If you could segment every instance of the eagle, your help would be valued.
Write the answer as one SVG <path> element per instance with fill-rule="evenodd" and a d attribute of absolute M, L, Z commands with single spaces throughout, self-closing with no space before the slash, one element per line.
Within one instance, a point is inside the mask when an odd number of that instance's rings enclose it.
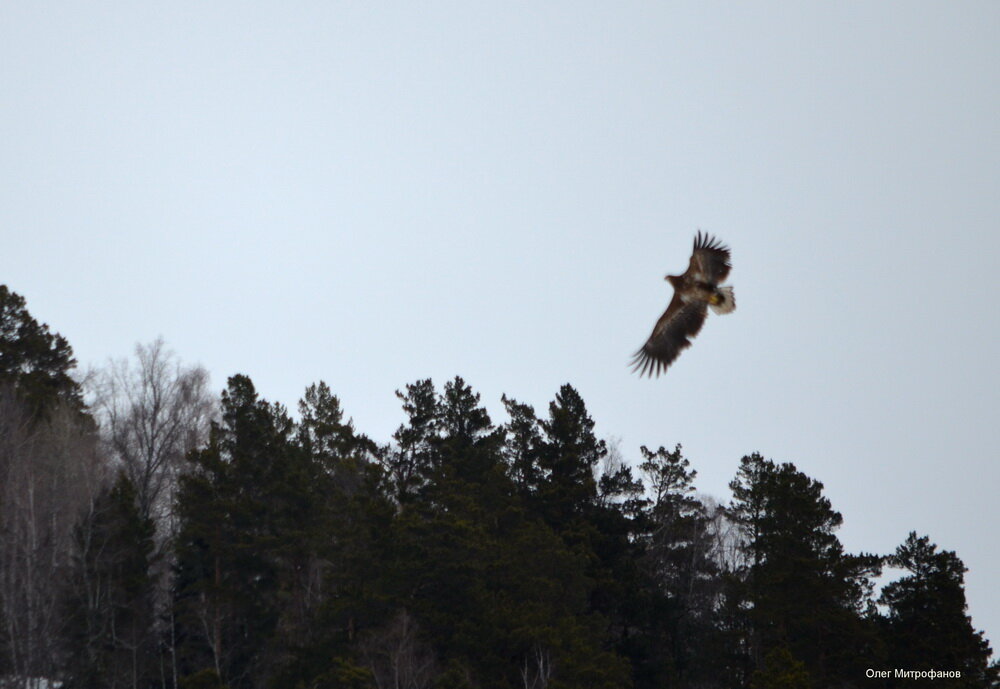
<path fill-rule="evenodd" d="M 687 270 L 681 276 L 669 275 L 664 277 L 674 287 L 674 295 L 666 310 L 657 322 L 645 344 L 635 354 L 630 364 L 633 372 L 638 371 L 640 376 L 658 376 L 668 368 L 684 349 L 690 346 L 691 340 L 702 328 L 709 307 L 718 314 L 728 314 L 736 308 L 732 286 L 720 286 L 730 272 L 730 250 L 715 238 L 699 230 L 694 241 L 693 250 Z"/>

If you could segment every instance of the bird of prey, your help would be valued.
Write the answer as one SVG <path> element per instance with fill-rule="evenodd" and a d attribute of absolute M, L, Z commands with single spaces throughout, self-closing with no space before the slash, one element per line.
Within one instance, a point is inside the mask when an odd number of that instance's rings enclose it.
<path fill-rule="evenodd" d="M 640 376 L 657 376 L 664 372 L 683 350 L 691 345 L 691 340 L 702 328 L 709 307 L 718 314 L 730 313 L 736 308 L 732 286 L 720 286 L 730 272 L 730 250 L 716 239 L 699 231 L 694 241 L 693 250 L 688 269 L 680 276 L 668 275 L 664 277 L 674 287 L 674 295 L 666 310 L 657 322 L 650 336 L 641 349 L 636 352 L 631 362 L 633 372 L 638 371 Z"/>

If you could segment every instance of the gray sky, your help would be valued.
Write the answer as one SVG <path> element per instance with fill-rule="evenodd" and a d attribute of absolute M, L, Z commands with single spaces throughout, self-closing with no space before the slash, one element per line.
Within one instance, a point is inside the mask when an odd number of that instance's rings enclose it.
<path fill-rule="evenodd" d="M 639 445 L 684 445 L 703 492 L 725 500 L 740 457 L 755 450 L 819 479 L 846 522 L 839 536 L 850 551 L 890 552 L 914 529 L 964 559 L 973 623 L 1000 647 L 1000 549 L 996 547 L 1000 385 L 995 285 L 1000 247 L 1000 4 L 995 2 L 683 3 L 411 3 L 309 2 L 44 3 L 8 0 L 0 5 L 0 280 L 27 298 L 31 314 L 68 338 L 83 366 L 129 355 L 134 345 L 162 335 L 184 361 L 206 365 L 219 388 L 233 372 L 249 373 L 264 396 L 292 407 L 308 383 L 326 379 L 362 432 L 384 442 L 404 419 L 393 391 L 419 378 L 464 376 L 502 424 L 501 392 L 543 411 L 563 382 L 578 387 L 604 436 L 616 436 L 632 461 Z M 709 320 L 694 344 L 660 380 L 638 380 L 625 366 L 671 297 L 662 275 L 683 271 L 698 227 L 716 234 L 732 247 L 738 310 Z"/>

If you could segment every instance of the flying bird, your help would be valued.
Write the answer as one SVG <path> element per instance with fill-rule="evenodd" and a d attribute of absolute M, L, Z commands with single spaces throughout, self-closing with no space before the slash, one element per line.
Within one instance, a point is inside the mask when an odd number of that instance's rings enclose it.
<path fill-rule="evenodd" d="M 664 277 L 674 287 L 674 295 L 666 310 L 657 322 L 650 336 L 641 349 L 636 352 L 630 364 L 639 375 L 658 376 L 668 368 L 684 349 L 690 346 L 691 340 L 702 328 L 709 307 L 717 314 L 728 314 L 736 308 L 732 286 L 721 286 L 731 269 L 729 248 L 708 234 L 704 234 L 699 230 L 694 241 L 693 250 L 687 270 L 680 276 L 668 275 Z"/>

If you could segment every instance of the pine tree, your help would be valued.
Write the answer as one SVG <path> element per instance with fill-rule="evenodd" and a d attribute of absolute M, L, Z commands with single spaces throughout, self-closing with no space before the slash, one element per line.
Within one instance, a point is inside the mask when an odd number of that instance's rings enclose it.
<path fill-rule="evenodd" d="M 576 396 L 573 411 L 556 410 L 557 423 L 550 434 L 535 420 L 539 454 L 530 458 L 541 481 L 517 483 L 510 464 L 520 450 L 505 441 L 504 429 L 495 427 L 470 386 L 457 377 L 438 395 L 429 381 L 420 381 L 399 395 L 410 421 L 396 432 L 397 447 L 389 453 L 385 471 L 392 476 L 399 509 L 392 521 L 391 540 L 375 587 L 387 603 L 383 616 L 368 630 L 384 640 L 404 612 L 419 632 L 413 644 L 427 643 L 437 654 L 438 686 L 500 688 L 513 686 L 628 687 L 628 664 L 606 649 L 606 622 L 591 609 L 594 591 L 592 542 L 598 534 L 590 524 L 599 499 L 591 469 L 601 455 L 582 401 Z M 570 453 L 587 456 L 580 465 L 588 473 L 590 489 L 581 502 L 579 495 L 562 496 L 569 519 L 559 523 L 566 528 L 560 534 L 544 519 L 536 493 L 556 471 L 570 468 Z M 563 487 L 574 491 L 568 476 L 557 477 Z M 576 391 L 564 389 L 564 399 L 571 405 Z M 548 469 L 541 453 L 548 452 Z M 561 450 L 568 462 L 559 463 Z"/>
<path fill-rule="evenodd" d="M 912 532 L 888 560 L 890 565 L 906 570 L 909 574 L 883 587 L 880 602 L 888 607 L 886 630 L 889 659 L 887 667 L 915 670 L 956 670 L 961 672 L 961 678 L 934 680 L 934 686 L 989 688 L 995 686 L 1000 678 L 1000 668 L 995 664 L 990 666 L 991 648 L 981 632 L 975 631 L 967 614 L 964 587 L 964 573 L 968 570 L 953 551 L 939 551 L 926 535 L 919 537 Z"/>
<path fill-rule="evenodd" d="M 114 485 L 105 490 L 94 502 L 93 509 L 78 524 L 74 533 L 74 554 L 71 563 L 64 612 L 66 620 L 65 644 L 69 652 L 67 687 L 75 689 L 148 686 L 158 676 L 157 645 L 154 623 L 154 603 L 155 585 L 150 570 L 152 564 L 154 525 L 151 519 L 142 517 L 137 506 L 135 488 L 123 473 Z"/>
<path fill-rule="evenodd" d="M 638 525 L 640 483 L 633 479 L 630 468 L 614 461 L 608 462 L 609 452 L 606 442 L 594 434 L 595 423 L 578 391 L 568 384 L 562 386 L 550 405 L 548 418 L 540 421 L 541 443 L 536 452 L 540 481 L 529 506 L 563 541 L 568 549 L 589 564 L 584 572 L 589 580 L 588 605 L 576 615 L 589 629 L 601 631 L 593 636 L 579 635 L 580 643 L 593 643 L 597 640 L 613 651 L 602 654 L 609 669 L 605 680 L 622 684 L 633 679 L 622 676 L 622 669 L 630 665 L 623 655 L 632 652 L 630 645 L 636 611 L 641 605 L 641 576 L 636 563 L 638 551 L 635 536 Z"/>
<path fill-rule="evenodd" d="M 705 508 L 693 494 L 693 481 L 698 472 L 689 469 L 690 463 L 684 458 L 679 445 L 670 453 L 661 447 L 654 453 L 644 446 L 640 448 L 644 460 L 640 466 L 650 486 L 652 496 L 649 514 L 651 522 L 647 557 L 655 572 L 657 584 L 669 595 L 683 601 L 681 607 L 692 610 L 706 607 L 703 603 L 696 604 L 688 598 L 695 595 L 701 583 L 714 577 L 716 568 L 711 559 L 711 537 Z"/>
<path fill-rule="evenodd" d="M 694 495 L 693 481 L 697 474 L 683 456 L 679 444 L 672 452 L 660 447 L 655 453 L 644 446 L 640 448 L 643 458 L 640 468 L 647 480 L 651 498 L 646 517 L 648 522 L 643 538 L 645 549 L 642 560 L 649 578 L 649 609 L 656 611 L 651 617 L 651 629 L 647 634 L 658 642 L 650 644 L 652 649 L 649 665 L 658 668 L 658 674 L 651 672 L 651 686 L 668 682 L 682 686 L 695 685 L 714 675 L 716 663 L 706 655 L 716 626 L 715 611 L 720 594 L 719 585 L 720 574 L 714 558 L 714 537 L 705 507 Z"/>
<path fill-rule="evenodd" d="M 539 455 L 539 467 L 543 477 L 538 492 L 539 505 L 547 521 L 558 531 L 566 533 L 574 529 L 597 499 L 596 469 L 607 454 L 606 442 L 595 437 L 593 430 L 595 425 L 587 410 L 583 399 L 573 387 L 567 384 L 562 386 L 555 399 L 549 406 L 549 418 L 540 422 L 544 440 Z"/>
<path fill-rule="evenodd" d="M 749 607 L 749 638 L 744 639 L 751 668 L 761 669 L 766 653 L 783 645 L 805 665 L 818 683 L 855 680 L 878 653 L 871 600 L 872 577 L 880 571 L 881 558 L 865 555 L 854 556 L 845 554 L 835 534 L 843 519 L 822 493 L 823 485 L 805 475 L 789 463 L 778 465 L 755 454 L 743 458 L 736 479 L 730 484 L 734 496 L 728 514 L 742 530 L 746 565 L 730 594 L 743 599 Z"/>
<path fill-rule="evenodd" d="M 533 408 L 529 405 L 520 403 L 504 395 L 502 401 L 510 420 L 504 427 L 506 437 L 504 447 L 504 456 L 517 493 L 525 504 L 529 503 L 538 492 L 544 476 L 539 457 L 543 447 L 543 442 L 539 421 Z"/>
<path fill-rule="evenodd" d="M 298 506 L 295 518 L 280 529 L 288 545 L 282 548 L 278 573 L 280 612 L 274 637 L 268 642 L 273 660 L 270 676 L 270 687 L 371 687 L 371 675 L 357 656 L 357 630 L 367 628 L 372 608 L 378 608 L 378 580 L 387 559 L 382 545 L 388 537 L 393 512 L 379 468 L 373 463 L 383 451 L 365 436 L 356 432 L 352 421 L 346 420 L 338 399 L 323 381 L 307 388 L 299 404 L 300 420 L 294 434 L 294 459 L 286 469 L 286 478 Z"/>
<path fill-rule="evenodd" d="M 222 422 L 213 426 L 208 446 L 191 454 L 192 470 L 182 479 L 177 509 L 181 523 L 177 547 L 180 632 L 184 642 L 185 674 L 211 668 L 232 688 L 259 686 L 277 661 L 273 653 L 282 646 L 276 636 L 285 593 L 290 586 L 301 547 L 307 547 L 306 535 L 314 517 L 312 494 L 315 476 L 309 472 L 300 450 L 292 443 L 293 424 L 282 407 L 260 400 L 249 377 L 233 376 L 222 396 Z"/>
<path fill-rule="evenodd" d="M 403 402 L 403 409 L 408 418 L 408 423 L 399 427 L 393 436 L 397 446 L 383 456 L 383 466 L 392 487 L 393 498 L 402 506 L 417 498 L 430 480 L 434 462 L 435 440 L 438 436 L 440 421 L 440 403 L 432 381 L 425 379 L 406 386 L 406 393 L 397 391 L 396 396 Z"/>
<path fill-rule="evenodd" d="M 494 648 L 485 641 L 493 632 L 483 623 L 490 572 L 488 565 L 495 543 L 495 529 L 506 498 L 512 493 L 501 456 L 502 432 L 494 427 L 479 398 L 459 376 L 453 379 L 439 395 L 429 379 L 407 386 L 407 393 L 397 393 L 410 420 L 395 433 L 397 447 L 388 454 L 387 471 L 394 478 L 395 494 L 400 508 L 392 526 L 392 568 L 384 574 L 382 587 L 394 603 L 378 627 L 388 629 L 404 609 L 435 648 L 447 648 L 451 658 L 471 672 L 493 666 Z"/>
<path fill-rule="evenodd" d="M 325 382 L 321 381 L 308 387 L 299 403 L 300 420 L 298 426 L 298 435 L 299 443 L 307 453 L 328 465 L 330 471 L 336 472 L 339 464 L 357 464 L 370 458 L 376 451 L 376 445 L 364 435 L 357 433 L 351 420 L 344 421 L 340 401 Z"/>
<path fill-rule="evenodd" d="M 813 684 L 805 664 L 797 660 L 786 647 L 781 646 L 773 649 L 768 653 L 764 661 L 764 667 L 753 674 L 750 685 L 751 689 L 811 689 Z"/>
<path fill-rule="evenodd" d="M 84 407 L 81 388 L 69 373 L 76 365 L 71 346 L 63 336 L 49 332 L 47 324 L 39 324 L 27 311 L 25 299 L 4 285 L 0 285 L 0 386 L 9 385 L 15 388 L 21 398 L 25 401 L 32 416 L 45 415 L 58 405 L 64 405 L 76 412 L 83 412 Z"/>
<path fill-rule="evenodd" d="M 51 673 L 59 664 L 60 594 L 73 544 L 73 529 L 81 510 L 92 503 L 103 474 L 92 418 L 86 413 L 80 387 L 69 374 L 76 364 L 68 341 L 31 317 L 22 297 L 0 284 L 0 675 L 28 676 Z"/>

